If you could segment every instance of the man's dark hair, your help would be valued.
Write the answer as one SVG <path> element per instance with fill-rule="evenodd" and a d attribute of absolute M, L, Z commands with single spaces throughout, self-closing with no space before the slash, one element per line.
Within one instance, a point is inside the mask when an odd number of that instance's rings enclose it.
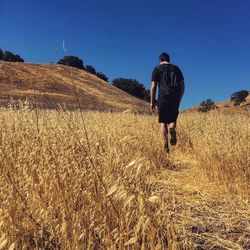
<path fill-rule="evenodd" d="M 170 58 L 168 54 L 164 52 L 160 54 L 162 55 L 159 56 L 161 62 L 165 62 L 163 61 L 169 62 L 170 60 Z"/>

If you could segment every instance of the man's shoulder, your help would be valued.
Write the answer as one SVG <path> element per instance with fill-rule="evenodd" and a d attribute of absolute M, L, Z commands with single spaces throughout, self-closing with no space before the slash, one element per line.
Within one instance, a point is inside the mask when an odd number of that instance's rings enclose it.
<path fill-rule="evenodd" d="M 160 65 L 156 65 L 154 68 L 154 71 L 161 72 L 165 70 L 166 66 L 164 66 L 168 64 L 158 64 Z"/>
<path fill-rule="evenodd" d="M 158 74 L 160 70 L 159 65 L 158 65 L 154 67 L 153 70 L 152 74 L 154 74 L 154 75 Z"/>
<path fill-rule="evenodd" d="M 154 68 L 154 70 L 159 70 L 159 66 L 161 65 L 156 65 Z"/>
<path fill-rule="evenodd" d="M 175 69 L 180 70 L 180 69 L 177 65 L 173 64 L 169 64 L 170 66 L 171 67 Z"/>
<path fill-rule="evenodd" d="M 166 64 L 160 64 L 154 67 L 154 71 L 159 71 L 166 70 L 168 67 L 168 69 L 170 68 L 172 70 L 179 70 L 180 72 L 180 69 L 177 65 L 170 63 Z"/>
<path fill-rule="evenodd" d="M 182 75 L 182 72 L 180 68 L 179 67 L 179 66 L 172 64 L 171 63 L 172 69 L 172 70 L 178 73 L 178 74 Z"/>
<path fill-rule="evenodd" d="M 176 65 L 172 64 L 172 70 L 176 73 L 179 78 L 180 82 L 181 81 L 184 79 L 183 74 L 180 68 Z"/>
<path fill-rule="evenodd" d="M 171 68 L 175 69 L 179 69 L 180 68 L 176 65 L 171 63 L 166 63 L 168 64 L 160 64 L 155 67 L 155 68 L 160 69 Z"/>

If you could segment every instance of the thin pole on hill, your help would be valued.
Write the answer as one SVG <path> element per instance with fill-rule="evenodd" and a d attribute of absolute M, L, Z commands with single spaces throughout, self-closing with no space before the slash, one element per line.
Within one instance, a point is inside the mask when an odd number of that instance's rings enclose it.
<path fill-rule="evenodd" d="M 87 144 L 87 153 L 85 148 L 78 137 L 73 128 L 72 128 L 67 120 L 60 112 L 57 107 L 56 110 L 62 118 L 65 121 L 69 128 L 77 139 L 79 144 L 83 151 L 88 155 L 88 159 L 96 175 L 104 189 L 106 193 L 108 193 L 108 189 L 102 177 L 97 169 L 97 167 L 94 162 L 92 156 L 92 152 L 88 134 L 85 122 L 85 119 L 82 113 L 82 111 L 76 88 L 75 84 L 74 86 L 74 81 L 72 72 L 72 68 L 69 66 L 67 62 L 66 63 L 67 67 L 69 70 L 69 74 L 72 87 L 73 88 L 76 100 L 80 113 L 83 129 Z M 112 207 L 118 219 L 120 218 L 119 213 L 111 197 L 109 196 L 108 198 L 110 201 Z M 67 53 L 65 44 L 65 40 L 63 40 L 63 48 L 65 57 Z M 44 97 L 48 100 L 46 96 Z"/>
<path fill-rule="evenodd" d="M 35 119 L 37 133 L 37 137 L 36 140 L 37 138 L 37 143 L 39 144 L 41 143 L 40 136 L 39 121 L 38 109 L 37 104 L 35 89 L 33 86 L 34 94 L 34 101 L 33 105 L 34 104 L 35 113 L 36 121 Z"/>

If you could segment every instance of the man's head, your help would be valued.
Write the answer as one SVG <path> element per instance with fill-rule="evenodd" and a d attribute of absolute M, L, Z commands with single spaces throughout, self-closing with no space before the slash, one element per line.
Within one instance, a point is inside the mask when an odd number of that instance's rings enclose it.
<path fill-rule="evenodd" d="M 159 59 L 160 57 L 160 62 L 169 62 L 170 60 L 170 58 L 168 54 L 164 52 L 160 54 Z"/>

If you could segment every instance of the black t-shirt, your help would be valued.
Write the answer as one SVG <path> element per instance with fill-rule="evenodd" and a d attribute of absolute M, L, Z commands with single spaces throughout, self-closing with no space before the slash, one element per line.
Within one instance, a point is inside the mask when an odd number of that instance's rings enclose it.
<path fill-rule="evenodd" d="M 154 68 L 152 75 L 152 81 L 156 81 L 155 82 L 159 88 L 159 97 L 170 96 L 174 97 L 178 97 L 180 94 L 180 82 L 184 80 L 183 75 L 180 69 L 175 65 L 168 63 L 170 64 L 161 64 Z"/>

